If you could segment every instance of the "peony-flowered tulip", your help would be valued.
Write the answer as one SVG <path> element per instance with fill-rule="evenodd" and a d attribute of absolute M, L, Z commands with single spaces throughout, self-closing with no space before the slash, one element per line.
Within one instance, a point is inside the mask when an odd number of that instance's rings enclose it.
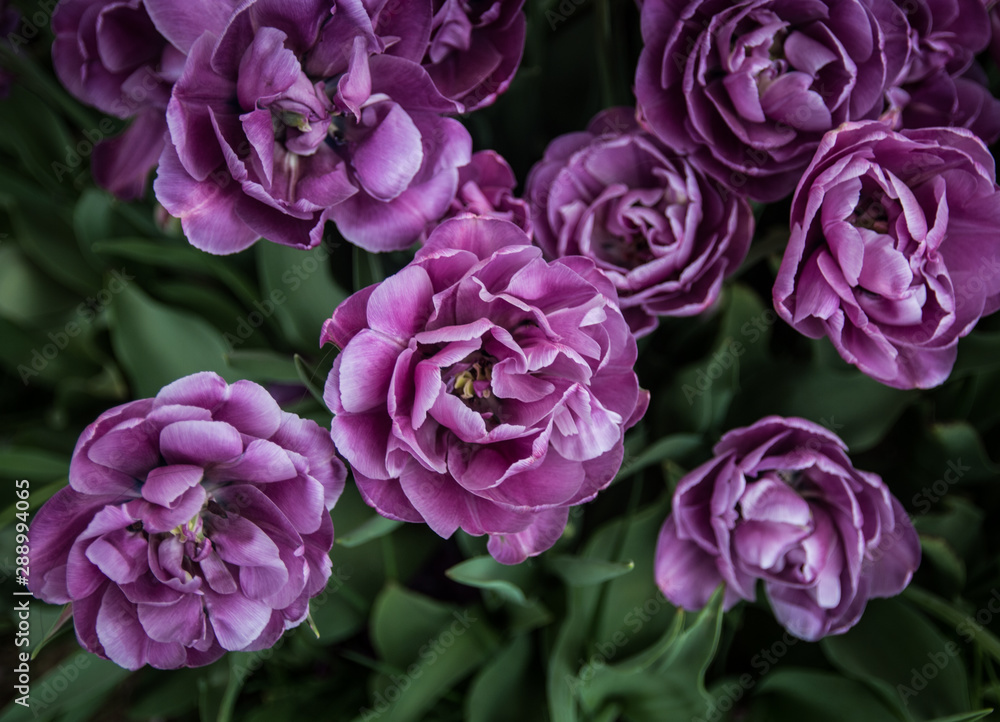
<path fill-rule="evenodd" d="M 427 232 L 431 232 L 440 222 L 464 214 L 471 214 L 496 218 L 511 221 L 530 236 L 533 231 L 528 203 L 514 195 L 514 189 L 517 183 L 515 175 L 506 160 L 493 150 L 485 150 L 474 153 L 469 164 L 460 168 L 457 192 L 444 216 L 439 220 L 428 225 Z"/>
<path fill-rule="evenodd" d="M 791 214 L 791 234 L 772 293 L 778 314 L 801 333 L 814 338 L 828 336 L 842 357 L 876 380 L 897 388 L 930 388 L 945 382 L 956 360 L 958 339 L 968 334 L 982 316 L 1000 309 L 1000 244 L 995 233 L 1000 224 L 1000 198 L 993 158 L 980 139 L 961 128 L 935 128 L 895 132 L 881 123 L 874 121 L 846 125 L 826 136 L 794 195 Z"/>
<path fill-rule="evenodd" d="M 869 598 L 895 596 L 907 586 L 920 561 L 920 543 L 907 514 L 878 475 L 855 469 L 846 453 L 847 448 L 838 436 L 807 420 L 772 416 L 724 435 L 714 449 L 714 457 L 681 479 L 674 494 L 672 510 L 661 530 L 656 548 L 655 573 L 657 584 L 671 603 L 689 610 L 702 609 L 718 586 L 725 583 L 725 608 L 731 608 L 739 599 L 755 600 L 757 580 L 761 580 L 777 620 L 795 636 L 810 641 L 846 631 L 859 621 Z"/>
<path fill-rule="evenodd" d="M 521 61 L 526 37 L 526 20 L 522 8 L 525 0 L 476 0 L 434 0 L 432 32 L 423 64 L 440 92 L 445 96 L 459 103 L 463 112 L 469 112 L 489 105 L 508 88 Z"/>
<path fill-rule="evenodd" d="M 203 372 L 174 381 L 153 398 L 134 401 L 106 411 L 81 434 L 71 461 L 68 485 L 45 503 L 32 521 L 30 590 L 49 604 L 71 603 L 77 638 L 84 648 L 131 670 L 146 665 L 165 668 L 206 665 L 229 651 L 265 649 L 307 617 L 310 598 L 322 592 L 330 576 L 333 527 L 329 512 L 343 490 L 347 470 L 337 457 L 327 432 L 315 423 L 283 411 L 263 387 L 245 380 L 230 385 L 215 373 Z"/>
<path fill-rule="evenodd" d="M 990 94 L 985 73 L 974 57 L 988 47 L 991 36 L 990 20 L 983 0 L 895 0 L 905 12 L 911 29 L 912 51 L 909 63 L 896 82 L 901 98 L 898 129 L 907 129 L 944 126 L 966 127 L 989 144 L 1000 138 L 1000 102 Z"/>
<path fill-rule="evenodd" d="M 459 167 L 469 163 L 472 139 L 459 121 L 441 115 L 460 111 L 458 103 L 441 95 L 421 63 L 429 40 L 431 4 L 383 4 L 371 12 L 360 0 L 313 1 L 293 4 L 272 0 L 242 3 L 220 28 L 203 14 L 199 0 L 180 11 L 172 0 L 146 0 L 166 37 L 191 43 L 189 56 L 166 109 L 170 134 L 154 188 L 158 199 L 180 222 L 191 244 L 215 254 L 235 253 L 262 238 L 293 247 L 312 248 L 321 241 L 326 221 L 331 219 L 345 239 L 370 251 L 400 250 L 415 242 L 428 222 L 444 214 L 455 193 Z M 191 41 L 192 28 L 208 28 Z"/>
<path fill-rule="evenodd" d="M 634 332 L 640 337 L 655 328 L 658 316 L 691 316 L 707 310 L 718 298 L 724 278 L 735 271 L 747 254 L 755 225 L 748 201 L 716 183 L 637 126 L 632 109 L 616 108 L 599 113 L 584 131 L 555 138 L 529 175 L 524 196 L 530 201 L 536 240 L 550 258 L 577 254 L 591 258 L 616 286 L 621 307 Z"/>
<path fill-rule="evenodd" d="M 120 136 L 103 139 L 96 143 L 92 159 L 92 171 L 97 184 L 126 200 L 138 198 L 145 192 L 147 176 L 159 159 L 167 129 L 165 114 L 172 86 L 180 75 L 185 57 L 184 50 L 168 42 L 157 29 L 142 0 L 61 0 L 53 15 L 52 26 L 55 36 L 52 49 L 54 67 L 61 82 L 78 99 L 118 118 L 133 120 Z M 236 6 L 232 0 L 218 4 Z"/>
<path fill-rule="evenodd" d="M 691 154 L 692 158 L 719 181 L 760 201 L 775 201 L 791 193 L 824 133 L 846 121 L 875 118 L 882 114 L 885 94 L 907 63 L 910 50 L 909 26 L 901 9 L 888 0 L 810 0 L 806 3 L 770 0 L 647 0 L 642 6 L 641 23 L 644 45 L 636 72 L 636 95 L 645 123 L 666 145 Z"/>
<path fill-rule="evenodd" d="M 444 538 L 461 529 L 472 535 L 489 535 L 488 550 L 500 562 L 514 564 L 550 548 L 563 533 L 570 507 L 588 501 L 611 482 L 623 460 L 623 433 L 641 417 L 649 401 L 633 372 L 638 347 L 618 307 L 614 287 L 589 259 L 573 256 L 547 263 L 525 233 L 511 222 L 468 215 L 438 225 L 411 264 L 398 273 L 347 298 L 324 325 L 322 340 L 341 347 L 327 381 L 324 398 L 334 415 L 330 432 L 339 451 L 349 462 L 362 497 L 383 516 L 409 522 L 423 522 Z"/>

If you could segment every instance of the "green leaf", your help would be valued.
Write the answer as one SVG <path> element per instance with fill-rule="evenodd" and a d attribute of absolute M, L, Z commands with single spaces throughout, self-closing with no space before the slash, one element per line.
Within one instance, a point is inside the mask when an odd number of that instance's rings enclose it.
<path fill-rule="evenodd" d="M 188 277 L 193 273 L 203 273 L 215 277 L 227 286 L 246 306 L 251 307 L 258 295 L 256 290 L 251 287 L 241 275 L 232 269 L 232 263 L 201 251 L 188 244 L 173 239 L 165 238 L 152 241 L 142 238 L 118 238 L 96 242 L 91 247 L 95 253 L 134 260 L 145 266 L 169 268 L 181 271 Z"/>
<path fill-rule="evenodd" d="M 75 293 L 83 295 L 94 293 L 99 287 L 101 279 L 100 271 L 90 266 L 89 262 L 74 244 L 66 243 L 65 239 L 69 234 L 68 224 L 57 213 L 29 214 L 11 210 L 10 215 L 14 230 L 22 249 L 38 267 L 44 269 L 47 275 Z"/>
<path fill-rule="evenodd" d="M 991 708 L 966 713 L 954 715 L 946 717 L 941 717 L 929 722 L 975 722 L 988 716 L 994 710 Z"/>
<path fill-rule="evenodd" d="M 311 351 L 319 347 L 320 332 L 323 322 L 331 316 L 335 308 L 347 297 L 347 293 L 335 283 L 329 269 L 330 252 L 322 245 L 310 250 L 297 249 L 274 243 L 257 243 L 256 248 L 262 295 L 255 306 L 259 312 L 276 318 L 286 338 L 298 349 Z"/>
<path fill-rule="evenodd" d="M 972 374 L 980 371 L 995 369 L 1000 352 L 1000 333 L 988 333 L 981 330 L 977 331 L 959 340 L 957 360 L 949 377 L 953 379 Z"/>
<path fill-rule="evenodd" d="M 305 360 L 302 356 L 297 354 L 292 358 L 299 378 L 317 401 L 321 404 L 323 408 L 326 408 L 323 391 L 323 381 L 316 369 L 312 368 Z"/>
<path fill-rule="evenodd" d="M 14 83 L 9 97 L 0 104 L 0 127 L 5 128 L 0 140 L 0 145 L 19 158 L 29 173 L 43 186 L 48 189 L 51 198 L 58 201 L 66 193 L 72 191 L 71 183 L 85 173 L 86 165 L 72 147 L 79 143 L 91 144 L 83 138 L 71 138 L 62 120 L 33 93 L 22 87 L 22 83 Z M 8 60 L 19 70 L 34 71 L 34 63 L 23 61 L 2 47 L 6 67 Z M 33 76 L 57 87 L 52 78 L 36 71 Z M 66 98 L 65 92 L 60 89 L 57 93 Z M 68 101 L 79 107 L 74 101 Z"/>
<path fill-rule="evenodd" d="M 83 299 L 71 293 L 37 269 L 14 244 L 6 243 L 0 245 L 0 315 L 19 324 L 30 326 L 43 326 L 78 305 Z"/>
<path fill-rule="evenodd" d="M 458 610 L 391 584 L 375 600 L 370 623 L 373 644 L 383 660 L 392 666 L 378 681 L 369 705 L 361 710 L 358 720 L 370 719 L 373 712 L 383 721 L 406 722 L 421 719 L 440 697 L 489 658 L 498 645 L 495 635 L 481 618 L 481 613 L 473 610 Z"/>
<path fill-rule="evenodd" d="M 628 643 L 617 652 L 624 656 L 650 645 L 661 637 L 674 621 L 675 609 L 665 598 L 655 582 L 652 551 L 656 546 L 656 541 L 665 518 L 669 495 L 663 494 L 659 500 L 630 517 L 623 515 L 595 533 L 581 557 L 607 560 L 634 561 L 635 570 L 608 581 L 602 586 L 584 588 L 600 596 L 599 608 L 592 627 L 586 656 L 594 652 L 596 643 L 607 643 L 619 633 L 625 634 Z"/>
<path fill-rule="evenodd" d="M 111 237 L 113 226 L 112 221 L 113 217 L 112 196 L 95 188 L 88 188 L 82 193 L 73 210 L 73 226 L 80 249 L 85 253 L 93 254 L 92 246 Z"/>
<path fill-rule="evenodd" d="M 428 712 L 462 680 L 472 674 L 491 657 L 498 645 L 494 635 L 477 626 L 463 629 L 456 635 L 449 626 L 439 631 L 437 635 L 426 642 L 427 646 L 422 655 L 406 668 L 405 674 L 392 675 L 376 690 L 371 700 L 371 706 L 362 709 L 358 722 L 370 721 L 372 712 L 384 711 L 378 718 L 384 722 L 414 722 L 427 719 Z"/>
<path fill-rule="evenodd" d="M 404 522 L 388 519 L 377 514 L 346 534 L 338 536 L 337 543 L 342 546 L 349 548 L 357 547 L 391 533 L 401 526 Z"/>
<path fill-rule="evenodd" d="M 614 562 L 596 559 L 577 557 L 566 555 L 548 556 L 545 561 L 551 570 L 559 576 L 570 586 L 584 586 L 602 583 L 621 576 L 632 571 L 635 567 L 634 562 L 630 560 L 626 562 Z"/>
<path fill-rule="evenodd" d="M 912 584 L 903 591 L 903 598 L 941 620 L 954 627 L 956 632 L 967 641 L 975 643 L 996 662 L 1000 663 L 1000 640 L 991 632 L 980 625 L 963 611 L 958 609 L 948 602 Z"/>
<path fill-rule="evenodd" d="M 902 718 L 889 707 L 874 693 L 858 682 L 826 672 L 803 669 L 777 669 L 762 680 L 752 698 L 748 722 L 800 722 L 805 719 L 811 722 L 843 722 L 847 720 L 862 720 L 866 722 L 899 722 Z"/>
<path fill-rule="evenodd" d="M 149 685 L 148 689 L 135 693 L 136 701 L 129 707 L 129 717 L 137 721 L 157 718 L 176 719 L 190 719 L 189 713 L 196 709 L 197 701 L 191 690 L 197 688 L 197 680 L 205 673 L 203 668 L 157 672 L 154 683 Z"/>
<path fill-rule="evenodd" d="M 453 616 L 453 608 L 427 597 L 410 591 L 391 582 L 383 590 L 376 599 L 372 608 L 370 630 L 373 646 L 381 658 L 398 669 L 403 669 L 418 656 L 421 649 Z"/>
<path fill-rule="evenodd" d="M 447 576 L 457 582 L 470 586 L 495 592 L 505 599 L 519 605 L 526 605 L 527 597 L 516 582 L 520 582 L 525 576 L 525 572 L 518 566 L 502 565 L 490 556 L 481 556 L 458 563 L 446 571 Z"/>
<path fill-rule="evenodd" d="M 228 354 L 227 361 L 230 367 L 242 377 L 259 382 L 273 381 L 282 382 L 296 382 L 300 380 L 298 369 L 292 356 L 266 350 L 258 350 L 253 350 L 234 351 Z"/>
<path fill-rule="evenodd" d="M 320 632 L 319 644 L 326 645 L 334 644 L 350 637 L 362 630 L 368 622 L 367 616 L 370 610 L 366 601 L 357 599 L 357 595 L 348 585 L 353 579 L 353 566 L 338 563 L 324 591 L 310 600 L 310 614 Z"/>
<path fill-rule="evenodd" d="M 683 458 L 703 445 L 704 441 L 702 434 L 690 433 L 683 433 L 668 436 L 660 439 L 646 447 L 642 452 L 633 457 L 626 457 L 616 478 L 616 483 L 631 476 L 648 467 L 669 460 Z"/>
<path fill-rule="evenodd" d="M 940 470 L 939 476 L 951 470 L 945 481 L 951 481 L 952 477 L 958 481 L 981 480 L 994 480 L 1000 477 L 1000 467 L 992 461 L 987 453 L 980 435 L 972 425 L 964 421 L 954 421 L 947 423 L 935 423 L 931 430 L 931 435 L 941 452 L 942 460 L 937 466 Z"/>
<path fill-rule="evenodd" d="M 917 512 L 930 511 L 931 502 L 940 502 L 934 513 L 920 513 L 914 516 L 914 526 L 921 536 L 942 538 L 962 558 L 969 558 L 983 546 L 983 527 L 985 516 L 984 510 L 974 505 L 967 500 L 952 493 L 942 498 L 923 493 L 914 496 Z"/>
<path fill-rule="evenodd" d="M 522 634 L 551 624 L 554 618 L 553 613 L 540 601 L 536 599 L 529 599 L 527 605 L 507 605 L 508 620 L 506 631 L 514 635 Z"/>
<path fill-rule="evenodd" d="M 237 699 L 246 679 L 243 669 L 236 655 L 231 655 L 229 659 L 229 675 L 223 696 L 219 706 L 218 713 L 216 718 L 217 722 L 230 722 Z"/>
<path fill-rule="evenodd" d="M 871 601 L 858 624 L 845 634 L 826 638 L 820 643 L 829 660 L 844 674 L 870 685 L 900 707 L 909 709 L 916 717 L 926 719 L 970 710 L 968 682 L 959 644 L 943 635 L 921 614 L 896 599 L 879 599 Z"/>
<path fill-rule="evenodd" d="M 483 666 L 470 686 L 468 694 L 465 699 L 465 719 L 469 722 L 508 722 L 514 718 L 522 722 L 537 718 L 538 707 L 524 691 L 530 688 L 528 676 L 532 645 L 528 636 L 519 636 L 498 653 L 493 660 Z"/>
<path fill-rule="evenodd" d="M 943 583 L 956 591 L 960 590 L 964 586 L 966 578 L 966 571 L 964 562 L 957 554 L 952 546 L 943 538 L 921 535 L 920 540 L 924 561 L 930 564 L 940 575 L 943 579 Z"/>
<path fill-rule="evenodd" d="M 34 645 L 31 654 L 31 659 L 34 660 L 42 649 L 61 631 L 64 626 L 72 617 L 72 605 L 68 603 L 63 606 L 57 619 L 53 622 L 48 630 L 40 641 Z"/>
<path fill-rule="evenodd" d="M 802 417 L 823 425 L 843 439 L 853 454 L 873 447 L 886 435 L 904 409 L 919 396 L 916 391 L 902 391 L 885 386 L 852 369 L 842 370 L 806 366 L 777 361 L 760 372 L 752 384 L 749 379 L 734 406 L 730 426 L 747 425 L 756 421 L 764 414 Z"/>
<path fill-rule="evenodd" d="M 63 454 L 37 449 L 16 447 L 0 450 L 0 468 L 9 476 L 28 478 L 34 486 L 38 482 L 65 477 L 68 471 L 70 458 Z"/>
<path fill-rule="evenodd" d="M 236 377 L 225 362 L 227 349 L 218 331 L 197 316 L 181 312 L 151 299 L 133 284 L 129 284 L 115 299 L 111 309 L 112 313 L 111 334 L 113 348 L 129 380 L 135 397 L 152 397 L 164 386 L 179 378 L 200 371 L 213 371 L 232 381 Z"/>
<path fill-rule="evenodd" d="M 722 625 L 722 590 L 721 586 L 687 630 L 680 631 L 683 615 L 677 615 L 674 625 L 652 647 L 616 665 L 591 663 L 593 674 L 590 680 L 581 675 L 579 692 L 584 708 L 595 714 L 610 704 L 618 704 L 627 718 L 639 722 L 658 722 L 665 719 L 688 719 L 708 711 L 711 700 L 704 684 L 705 673 L 716 652 Z"/>

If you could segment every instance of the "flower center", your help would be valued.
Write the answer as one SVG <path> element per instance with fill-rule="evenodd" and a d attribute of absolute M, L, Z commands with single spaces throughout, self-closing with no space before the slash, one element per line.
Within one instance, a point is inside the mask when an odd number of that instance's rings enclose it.
<path fill-rule="evenodd" d="M 176 537 L 180 542 L 193 542 L 197 545 L 204 541 L 205 537 L 201 515 L 201 510 L 189 520 L 189 521 L 174 528 L 169 533 Z"/>
<path fill-rule="evenodd" d="M 445 384 L 446 391 L 460 398 L 468 408 L 477 413 L 482 417 L 489 429 L 501 423 L 501 401 L 492 392 L 492 369 L 496 359 L 480 352 L 471 355 L 461 362 L 442 372 L 442 378 Z"/>
<path fill-rule="evenodd" d="M 777 472 L 777 476 L 784 482 L 797 491 L 801 484 L 802 476 L 802 472 L 799 470 L 783 470 Z"/>
<path fill-rule="evenodd" d="M 482 360 L 473 363 L 455 376 L 452 381 L 449 391 L 457 395 L 464 400 L 469 401 L 476 399 L 489 399 L 492 395 L 490 384 L 492 377 L 492 361 Z"/>
<path fill-rule="evenodd" d="M 863 197 L 847 218 L 847 222 L 857 227 L 873 230 L 879 233 L 887 233 L 889 228 L 887 211 L 880 198 L 874 197 Z"/>

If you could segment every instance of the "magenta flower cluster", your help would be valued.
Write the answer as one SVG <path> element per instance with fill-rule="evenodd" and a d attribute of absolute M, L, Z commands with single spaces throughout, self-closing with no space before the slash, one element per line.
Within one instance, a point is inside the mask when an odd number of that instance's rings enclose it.
<path fill-rule="evenodd" d="M 755 229 L 753 202 L 791 200 L 788 239 L 772 291 L 778 316 L 806 337 L 828 337 L 842 358 L 882 384 L 904 389 L 937 387 L 952 373 L 959 339 L 1000 306 L 1000 188 L 987 144 L 1000 137 L 1000 109 L 975 58 L 990 43 L 990 19 L 982 0 L 644 0 L 640 5 L 643 46 L 635 75 L 636 107 L 604 109 L 583 130 L 554 138 L 527 176 L 522 198 L 511 165 L 493 150 L 472 151 L 471 135 L 454 116 L 487 106 L 508 88 L 520 63 L 527 29 L 522 0 L 301 0 L 186 0 L 63 0 L 53 20 L 55 69 L 72 94 L 132 124 L 94 151 L 94 178 L 121 197 L 141 196 L 149 170 L 157 165 L 154 194 L 196 247 L 218 255 L 241 251 L 262 238 L 301 249 L 319 245 L 331 221 L 344 239 L 371 253 L 422 245 L 401 271 L 346 298 L 323 325 L 320 341 L 338 348 L 323 394 L 332 417 L 329 431 L 280 409 L 261 386 L 204 373 L 177 380 L 155 396 L 109 410 L 84 431 L 73 457 L 69 485 L 43 507 L 33 523 L 33 593 L 51 603 L 72 603 L 81 645 L 126 667 L 204 665 L 229 650 L 263 649 L 304 618 L 329 576 L 333 528 L 328 512 L 344 487 L 347 461 L 362 499 L 387 519 L 426 524 L 439 536 L 484 535 L 493 558 L 514 565 L 555 546 L 574 507 L 592 500 L 615 479 L 623 463 L 625 435 L 651 403 L 635 372 L 639 337 L 653 334 L 661 317 L 709 315 L 748 254 Z M 903 508 L 880 476 L 855 469 L 840 438 L 807 420 L 772 416 L 723 435 L 710 459 L 680 480 L 656 547 L 655 580 L 672 604 L 698 610 L 724 584 L 726 607 L 754 598 L 760 580 L 778 621 L 803 640 L 843 633 L 858 621 L 869 599 L 902 592 L 920 562 L 920 544 Z"/>

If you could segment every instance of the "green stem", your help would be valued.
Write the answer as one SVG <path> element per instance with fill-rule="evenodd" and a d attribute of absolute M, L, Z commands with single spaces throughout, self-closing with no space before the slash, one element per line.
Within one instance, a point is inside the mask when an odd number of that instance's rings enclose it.
<path fill-rule="evenodd" d="M 617 64 L 614 53 L 614 35 L 610 0 L 596 0 L 595 4 L 597 17 L 595 23 L 598 66 L 601 87 L 602 107 L 609 107 L 620 105 L 616 84 L 618 79 Z"/>
<path fill-rule="evenodd" d="M 640 475 L 633 481 L 625 517 L 627 521 L 621 527 L 614 542 L 611 560 L 621 562 L 624 554 L 627 536 L 631 528 L 641 500 L 643 480 Z M 600 584 L 599 598 L 595 607 L 595 613 L 590 623 L 588 636 L 592 638 L 596 631 L 599 621 L 603 615 L 603 611 L 609 591 L 609 583 L 611 579 Z"/>
<path fill-rule="evenodd" d="M 231 722 L 235 704 L 242 686 L 241 682 L 237 680 L 231 666 L 230 671 L 230 678 L 220 704 L 217 720 L 217 722 Z"/>

